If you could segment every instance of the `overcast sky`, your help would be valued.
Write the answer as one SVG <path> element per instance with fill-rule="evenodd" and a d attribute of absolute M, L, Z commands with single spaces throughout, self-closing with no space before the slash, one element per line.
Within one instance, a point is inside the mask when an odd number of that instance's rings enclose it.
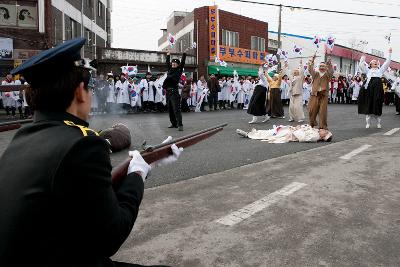
<path fill-rule="evenodd" d="M 197 7 L 216 4 L 221 9 L 268 22 L 270 30 L 277 31 L 278 25 L 278 7 L 235 2 L 224 0 L 113 0 L 112 22 L 113 38 L 112 47 L 149 50 L 158 50 L 157 40 L 162 36 L 161 28 L 166 28 L 166 22 L 169 15 L 174 11 L 191 11 Z M 400 62 L 400 19 L 393 19 L 370 17 L 364 17 L 353 15 L 345 15 L 284 8 L 282 14 L 282 32 L 308 36 L 320 35 L 325 36 L 332 34 L 336 39 L 336 43 L 349 46 L 351 42 L 365 40 L 369 44 L 363 48 L 365 52 L 369 52 L 373 49 L 384 51 L 387 55 L 388 45 L 384 35 L 392 34 L 393 59 Z M 396 0 L 336 0 L 332 1 L 322 0 L 304 0 L 300 1 L 290 0 L 256 0 L 260 2 L 297 6 L 362 13 L 400 17 L 400 1 Z"/>

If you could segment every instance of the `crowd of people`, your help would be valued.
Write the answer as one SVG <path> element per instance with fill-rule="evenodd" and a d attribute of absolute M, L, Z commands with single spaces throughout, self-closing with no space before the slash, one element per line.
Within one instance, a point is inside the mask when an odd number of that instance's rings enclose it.
<path fill-rule="evenodd" d="M 111 73 L 98 75 L 93 90 L 91 110 L 91 115 L 110 114 L 143 113 L 152 112 L 156 113 L 168 112 L 166 90 L 163 85 L 168 73 L 158 73 L 154 75 L 148 71 L 142 79 L 122 73 L 118 76 Z M 182 112 L 199 112 L 232 109 L 247 109 L 256 87 L 260 82 L 260 77 L 240 76 L 235 72 L 232 77 L 212 74 L 207 80 L 202 74 L 197 81 L 182 74 L 178 87 L 180 98 L 180 107 Z M 313 79 L 309 70 L 298 67 L 296 76 L 286 67 L 281 72 L 271 76 L 271 72 L 266 76 L 268 80 L 268 94 L 266 94 L 267 108 L 268 117 L 286 118 L 283 109 L 284 104 L 290 106 L 291 101 L 301 102 L 303 106 L 308 106 L 312 93 Z M 358 72 L 354 75 L 343 75 L 335 72 L 329 83 L 328 104 L 357 104 L 360 96 L 360 90 L 364 88 L 368 79 L 365 73 Z M 0 92 L 0 108 L 4 108 L 9 118 L 17 118 L 16 112 L 18 111 L 19 118 L 31 118 L 32 114 L 23 91 Z M 384 105 L 395 105 L 396 115 L 400 115 L 400 92 L 400 75 L 387 77 L 383 75 L 381 79 L 384 92 L 383 99 Z M 20 85 L 26 83 L 22 76 L 15 80 L 10 74 L 2 81 L 2 85 Z M 301 122 L 305 119 L 301 111 L 297 110 L 300 114 L 296 121 Z M 305 76 L 299 82 L 297 78 L 300 73 Z M 289 115 L 289 121 L 295 121 L 294 116 Z M 294 90 L 293 83 L 297 84 Z M 250 123 L 256 123 L 253 119 Z"/>

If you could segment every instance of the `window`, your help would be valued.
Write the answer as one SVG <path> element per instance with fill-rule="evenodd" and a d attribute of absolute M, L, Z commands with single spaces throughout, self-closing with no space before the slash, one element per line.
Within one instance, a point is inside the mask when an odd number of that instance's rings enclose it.
<path fill-rule="evenodd" d="M 102 17 L 103 13 L 103 5 L 99 0 L 98 2 L 98 17 Z"/>
<path fill-rule="evenodd" d="M 251 49 L 254 50 L 260 51 L 264 52 L 265 50 L 265 39 L 260 37 L 254 36 L 252 36 L 251 39 Z"/>
<path fill-rule="evenodd" d="M 93 44 L 93 40 L 91 31 L 90 30 L 85 28 L 85 36 L 87 40 L 87 45 L 91 45 Z"/>
<path fill-rule="evenodd" d="M 70 18 L 68 19 L 66 26 L 66 39 L 72 39 L 78 37 L 78 29 L 77 22 L 74 20 Z"/>
<path fill-rule="evenodd" d="M 222 45 L 230 46 L 235 47 L 239 47 L 239 34 L 240 33 L 231 31 L 225 30 L 223 28 L 222 33 Z"/>

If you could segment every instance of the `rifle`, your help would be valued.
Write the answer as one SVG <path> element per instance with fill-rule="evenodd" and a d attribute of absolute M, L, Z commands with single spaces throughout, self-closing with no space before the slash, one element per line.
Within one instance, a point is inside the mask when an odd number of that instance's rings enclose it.
<path fill-rule="evenodd" d="M 203 140 L 208 138 L 222 130 L 228 124 L 222 124 L 201 131 L 190 134 L 168 142 L 159 144 L 154 146 L 150 146 L 142 150 L 140 153 L 144 160 L 149 164 L 150 164 L 166 157 L 172 154 L 171 145 L 174 144 L 178 147 L 186 148 L 195 144 Z M 129 157 L 117 166 L 112 170 L 112 182 L 113 186 L 119 185 L 122 180 L 126 177 L 131 158 Z"/>
<path fill-rule="evenodd" d="M 21 124 L 33 122 L 33 119 L 26 119 L 24 120 L 19 120 L 6 122 L 0 123 L 0 132 L 8 131 L 11 130 L 18 129 L 23 125 Z"/>

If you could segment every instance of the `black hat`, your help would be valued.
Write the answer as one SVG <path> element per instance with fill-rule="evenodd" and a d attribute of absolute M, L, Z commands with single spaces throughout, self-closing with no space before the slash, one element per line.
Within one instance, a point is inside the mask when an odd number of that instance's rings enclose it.
<path fill-rule="evenodd" d="M 152 73 L 148 71 L 146 73 L 146 77 L 147 75 L 151 75 L 152 77 Z"/>
<path fill-rule="evenodd" d="M 83 38 L 76 38 L 67 41 L 57 46 L 47 50 L 43 51 L 29 59 L 19 66 L 11 71 L 11 75 L 19 74 L 23 74 L 28 81 L 35 76 L 34 75 L 42 72 L 55 71 L 59 72 L 64 69 L 76 66 L 94 70 L 90 62 L 86 59 L 81 59 L 80 51 L 87 39 Z"/>
<path fill-rule="evenodd" d="M 179 65 L 180 64 L 180 60 L 178 59 L 172 59 L 172 62 L 174 62 L 178 64 Z"/>

